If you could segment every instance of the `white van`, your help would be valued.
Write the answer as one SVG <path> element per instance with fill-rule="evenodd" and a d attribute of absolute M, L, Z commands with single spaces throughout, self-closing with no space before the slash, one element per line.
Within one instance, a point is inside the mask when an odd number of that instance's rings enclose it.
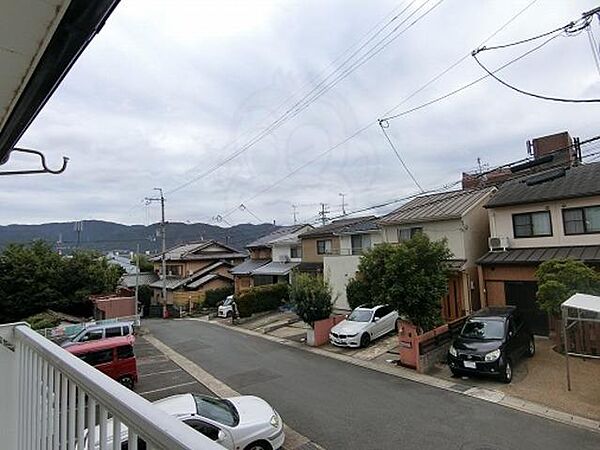
<path fill-rule="evenodd" d="M 68 340 L 60 344 L 64 348 L 79 343 L 114 337 L 126 336 L 134 334 L 134 329 L 133 322 L 117 322 L 98 325 L 91 325 L 85 328 Z"/>
<path fill-rule="evenodd" d="M 229 318 L 232 316 L 233 312 L 233 301 L 234 295 L 229 295 L 231 296 L 227 296 L 223 303 L 223 304 L 218 307 L 217 315 L 218 317 Z"/>

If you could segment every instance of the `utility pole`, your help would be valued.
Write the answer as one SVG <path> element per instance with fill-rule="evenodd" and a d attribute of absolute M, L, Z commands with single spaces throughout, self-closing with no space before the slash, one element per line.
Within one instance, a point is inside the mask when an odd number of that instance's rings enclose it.
<path fill-rule="evenodd" d="M 139 262 L 140 254 L 139 256 L 140 251 L 140 247 L 139 242 L 136 246 L 136 271 L 135 292 L 136 310 L 136 312 L 138 308 L 139 296 L 139 284 L 140 264 L 140 260 Z"/>
<path fill-rule="evenodd" d="M 342 205 L 341 203 L 342 213 L 344 215 L 346 215 L 345 205 L 346 207 L 345 199 L 345 195 L 347 194 L 341 193 L 337 194 L 342 198 Z"/>
<path fill-rule="evenodd" d="M 77 242 L 76 247 L 79 248 L 80 244 L 80 239 L 83 227 L 83 222 L 81 221 L 77 221 L 74 225 L 74 230 L 76 231 L 77 235 Z"/>
<path fill-rule="evenodd" d="M 292 205 L 293 213 L 293 223 L 294 225 L 297 224 L 297 205 Z"/>
<path fill-rule="evenodd" d="M 329 212 L 325 203 L 320 203 L 321 207 L 321 209 L 319 213 L 320 219 L 322 223 L 322 225 L 326 225 L 326 224 L 328 220 L 327 215 Z"/>
<path fill-rule="evenodd" d="M 156 198 L 150 198 L 146 197 L 146 202 L 148 203 L 156 201 L 160 201 L 161 207 L 161 222 L 160 226 L 161 230 L 162 247 L 161 256 L 161 270 L 162 290 L 162 294 L 163 304 L 166 305 L 167 301 L 166 278 L 166 235 L 165 212 L 165 200 L 162 188 L 153 188 L 160 193 L 160 197 Z"/>

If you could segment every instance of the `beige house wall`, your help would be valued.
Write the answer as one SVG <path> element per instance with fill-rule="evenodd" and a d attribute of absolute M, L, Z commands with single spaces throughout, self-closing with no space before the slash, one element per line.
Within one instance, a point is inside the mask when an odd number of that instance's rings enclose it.
<path fill-rule="evenodd" d="M 318 237 L 303 238 L 301 239 L 302 247 L 302 262 L 317 263 L 322 263 L 325 255 L 321 255 L 317 254 L 317 241 L 330 239 L 332 242 L 332 254 L 340 254 L 340 240 L 338 236 L 330 236 L 328 237 Z"/>
<path fill-rule="evenodd" d="M 600 205 L 600 195 L 591 197 L 552 201 L 523 205 L 500 207 L 488 210 L 491 236 L 496 237 L 508 237 L 510 248 L 527 248 L 559 246 L 598 245 L 600 241 L 600 234 L 565 235 L 562 214 L 562 210 L 568 208 Z M 513 229 L 512 214 L 535 212 L 537 211 L 549 211 L 552 225 L 552 236 L 548 237 L 515 238 Z"/>

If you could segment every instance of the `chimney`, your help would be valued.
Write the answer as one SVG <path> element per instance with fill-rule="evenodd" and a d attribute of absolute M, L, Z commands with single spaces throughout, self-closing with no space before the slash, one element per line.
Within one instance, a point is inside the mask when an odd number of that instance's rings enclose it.
<path fill-rule="evenodd" d="M 573 141 L 569 133 L 567 131 L 551 135 L 535 138 L 527 144 L 530 151 L 536 160 L 553 153 L 554 157 L 552 162 L 554 166 L 557 163 L 564 162 L 570 164 L 573 160 L 574 150 Z"/>

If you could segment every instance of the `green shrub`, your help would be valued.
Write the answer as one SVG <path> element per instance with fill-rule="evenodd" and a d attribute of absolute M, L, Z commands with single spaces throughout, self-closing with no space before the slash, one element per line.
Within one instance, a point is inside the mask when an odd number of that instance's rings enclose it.
<path fill-rule="evenodd" d="M 296 312 L 301 319 L 312 327 L 316 321 L 328 318 L 331 314 L 333 308 L 332 299 L 331 288 L 325 279 L 320 275 L 314 275 L 303 273 L 294 274 L 290 288 L 290 299 L 296 310 Z"/>
<path fill-rule="evenodd" d="M 289 301 L 289 290 L 287 284 L 277 284 L 254 287 L 244 291 L 236 296 L 236 302 L 240 317 L 248 317 L 254 313 L 274 310 Z"/>
<path fill-rule="evenodd" d="M 29 323 L 32 329 L 36 330 L 48 328 L 54 328 L 60 324 L 60 319 L 46 312 L 42 312 L 29 317 L 24 320 Z"/>
<path fill-rule="evenodd" d="M 204 307 L 208 307 L 212 308 L 216 307 L 218 303 L 224 301 L 226 297 L 234 293 L 234 287 L 224 287 L 222 288 L 213 289 L 205 291 L 205 298 L 203 304 Z"/>
<path fill-rule="evenodd" d="M 349 305 L 352 310 L 362 305 L 370 305 L 371 303 L 370 293 L 367 284 L 363 280 L 359 279 L 351 279 L 348 283 L 346 287 L 346 291 L 347 299 Z"/>

